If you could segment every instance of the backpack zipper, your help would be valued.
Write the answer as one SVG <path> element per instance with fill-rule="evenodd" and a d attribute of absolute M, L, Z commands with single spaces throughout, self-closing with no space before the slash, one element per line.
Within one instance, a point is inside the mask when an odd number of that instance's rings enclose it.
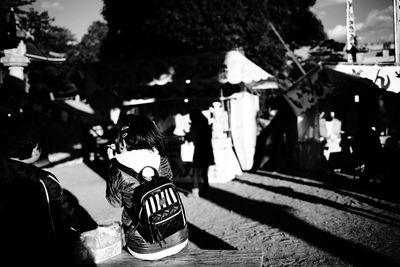
<path fill-rule="evenodd" d="M 154 223 L 156 225 L 160 224 L 164 222 L 173 218 L 181 213 L 182 213 L 182 209 L 180 209 L 179 212 L 178 212 L 172 216 L 167 218 L 168 219 L 165 219 L 161 221 Z"/>

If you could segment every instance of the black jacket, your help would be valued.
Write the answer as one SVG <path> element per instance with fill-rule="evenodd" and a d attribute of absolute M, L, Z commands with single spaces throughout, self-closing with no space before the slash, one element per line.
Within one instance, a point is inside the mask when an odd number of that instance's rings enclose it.
<path fill-rule="evenodd" d="M 83 245 L 80 238 L 80 215 L 79 208 L 71 197 L 63 189 L 54 175 L 33 165 L 9 159 L 0 159 L 0 258 L 5 262 L 12 262 L 12 266 L 40 266 L 45 267 L 50 266 L 69 267 L 73 266 L 80 267 L 96 267 L 91 255 Z M 75 229 L 79 231 L 71 230 L 71 227 Z"/>
<path fill-rule="evenodd" d="M 62 231 L 71 227 L 75 228 L 77 223 L 77 216 L 75 216 L 75 207 L 69 203 L 67 197 L 63 194 L 63 190 L 59 182 L 55 176 L 49 172 L 41 169 L 33 165 L 9 159 L 0 159 L 0 188 L 6 188 L 12 184 L 21 180 L 42 181 L 46 188 L 47 193 L 43 193 L 47 195 L 50 204 L 52 217 L 55 229 L 55 231 Z M 7 203 L 0 203 L 0 209 L 2 205 L 7 205 Z M 23 207 L 21 207 L 21 212 L 24 212 Z M 41 190 L 45 191 L 44 188 Z"/>

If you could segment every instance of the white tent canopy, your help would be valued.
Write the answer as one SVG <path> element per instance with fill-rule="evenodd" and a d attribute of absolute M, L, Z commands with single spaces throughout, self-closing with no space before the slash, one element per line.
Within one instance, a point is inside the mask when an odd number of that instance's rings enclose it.
<path fill-rule="evenodd" d="M 224 64 L 226 67 L 226 71 L 225 75 L 220 75 L 219 82 L 224 83 L 228 82 L 232 84 L 245 83 L 255 82 L 263 80 L 267 80 L 273 77 L 273 76 L 254 63 L 238 51 L 228 51 L 225 56 Z"/>

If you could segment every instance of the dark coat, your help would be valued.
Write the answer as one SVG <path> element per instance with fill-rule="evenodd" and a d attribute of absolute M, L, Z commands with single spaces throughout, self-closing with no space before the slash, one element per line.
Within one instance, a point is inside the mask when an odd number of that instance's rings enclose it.
<path fill-rule="evenodd" d="M 195 167 L 205 168 L 211 165 L 215 164 L 212 143 L 212 127 L 208 123 L 207 118 L 200 112 L 191 112 L 190 115 L 191 123 L 190 132 L 187 139 L 194 142 L 194 146 L 193 163 Z"/>
<path fill-rule="evenodd" d="M 71 231 L 69 227 L 75 227 L 78 220 L 74 208 L 63 193 L 63 189 L 54 175 L 33 165 L 9 159 L 0 159 L 0 237 L 1 241 L 0 250 L 0 255 L 3 261 L 11 261 L 17 266 L 74 266 L 79 261 L 83 261 L 75 252 L 79 243 L 79 232 Z M 89 260 L 90 264 L 85 266 L 89 266 L 93 261 Z"/>
<path fill-rule="evenodd" d="M 51 207 L 54 224 L 56 231 L 61 230 L 64 228 L 76 227 L 77 219 L 74 208 L 63 193 L 63 190 L 59 182 L 55 176 L 49 172 L 41 169 L 33 165 L 9 159 L 0 159 L 0 187 L 7 187 L 12 183 L 19 180 L 42 181 L 46 187 L 49 201 Z M 2 206 L 5 203 L 1 203 Z"/>

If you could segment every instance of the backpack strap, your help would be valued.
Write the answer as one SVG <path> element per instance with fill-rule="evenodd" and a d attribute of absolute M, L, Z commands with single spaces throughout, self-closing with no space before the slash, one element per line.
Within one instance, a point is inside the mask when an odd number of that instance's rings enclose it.
<path fill-rule="evenodd" d="M 135 170 L 124 165 L 119 162 L 116 158 L 112 158 L 111 161 L 111 163 L 117 167 L 119 169 L 135 178 L 140 179 L 138 176 L 138 174 Z"/>
<path fill-rule="evenodd" d="M 143 167 L 139 173 L 137 172 L 133 169 L 127 166 L 120 163 L 116 158 L 112 158 L 111 161 L 111 163 L 118 167 L 119 169 L 128 174 L 132 176 L 138 180 L 140 184 L 146 183 L 147 181 L 143 176 L 143 170 L 146 168 L 152 168 L 155 174 L 154 176 L 158 176 L 158 172 L 155 168 L 151 166 L 147 166 Z"/>
<path fill-rule="evenodd" d="M 51 224 L 52 232 L 54 233 L 56 232 L 55 229 L 54 223 L 52 215 L 52 212 L 50 206 L 50 201 L 48 192 L 46 187 L 43 181 L 39 179 L 39 181 L 43 188 L 46 196 L 48 212 L 49 212 L 49 219 Z"/>

